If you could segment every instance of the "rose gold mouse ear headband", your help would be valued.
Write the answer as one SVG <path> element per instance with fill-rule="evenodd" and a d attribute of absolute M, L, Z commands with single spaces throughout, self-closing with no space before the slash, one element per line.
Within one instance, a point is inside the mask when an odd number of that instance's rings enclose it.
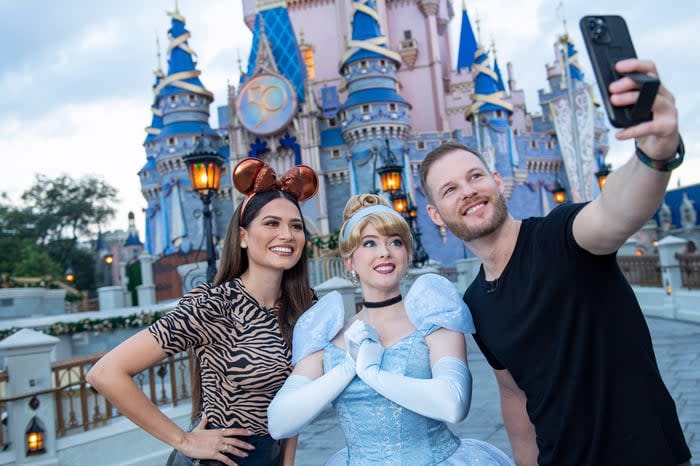
<path fill-rule="evenodd" d="M 288 193 L 301 202 L 313 197 L 317 191 L 319 182 L 316 174 L 312 168 L 306 165 L 298 165 L 293 167 L 278 179 L 274 171 L 269 165 L 257 158 L 246 158 L 237 163 L 233 171 L 232 177 L 233 183 L 237 190 L 247 196 L 241 209 L 241 220 L 246 206 L 250 200 L 255 194 L 275 189 Z"/>

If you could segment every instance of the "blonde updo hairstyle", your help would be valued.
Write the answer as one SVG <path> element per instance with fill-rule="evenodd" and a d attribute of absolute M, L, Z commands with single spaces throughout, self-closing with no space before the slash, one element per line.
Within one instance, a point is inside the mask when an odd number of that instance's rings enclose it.
<path fill-rule="evenodd" d="M 413 248 L 411 231 L 407 223 L 398 212 L 394 215 L 386 212 L 377 212 L 367 215 L 352 227 L 347 240 L 344 240 L 346 227 L 350 218 L 361 209 L 377 205 L 381 205 L 392 208 L 383 198 L 373 194 L 362 194 L 351 197 L 347 202 L 343 214 L 344 222 L 339 233 L 339 248 L 341 255 L 345 258 L 351 256 L 361 243 L 361 231 L 366 225 L 371 224 L 376 228 L 379 233 L 385 236 L 399 236 L 406 247 L 408 254 L 408 263 L 412 261 Z"/>

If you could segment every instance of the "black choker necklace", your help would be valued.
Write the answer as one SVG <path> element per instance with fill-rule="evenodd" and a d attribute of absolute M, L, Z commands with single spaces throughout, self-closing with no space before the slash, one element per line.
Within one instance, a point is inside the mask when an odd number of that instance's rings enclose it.
<path fill-rule="evenodd" d="M 367 308 L 379 308 L 389 306 L 397 303 L 402 300 L 402 295 L 400 294 L 384 301 L 377 302 L 373 302 L 363 301 L 363 306 Z"/>

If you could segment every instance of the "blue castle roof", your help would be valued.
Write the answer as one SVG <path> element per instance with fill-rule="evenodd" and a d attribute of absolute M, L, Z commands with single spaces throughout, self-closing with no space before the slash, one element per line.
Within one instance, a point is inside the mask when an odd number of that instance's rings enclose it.
<path fill-rule="evenodd" d="M 181 93 L 186 89 L 193 92 L 206 95 L 212 97 L 211 93 L 205 89 L 198 76 L 202 73 L 196 69 L 196 63 L 194 59 L 196 53 L 190 48 L 187 40 L 190 36 L 190 32 L 185 27 L 185 18 L 177 11 L 168 14 L 172 17 L 171 23 L 171 27 L 168 33 L 170 39 L 168 63 L 168 73 L 164 80 L 159 85 L 157 89 L 160 96 L 167 96 L 172 94 Z"/>
<path fill-rule="evenodd" d="M 382 88 L 370 88 L 356 91 L 350 94 L 347 100 L 341 105 L 341 110 L 343 110 L 353 106 L 370 103 L 383 102 L 393 102 L 405 104 L 410 107 L 410 104 L 400 95 L 393 89 Z"/>
<path fill-rule="evenodd" d="M 353 3 L 354 12 L 352 23 L 352 32 L 349 53 L 346 54 L 341 61 L 341 68 L 350 63 L 366 59 L 390 59 L 399 67 L 401 63 L 400 57 L 386 47 L 386 37 L 382 34 L 378 16 L 375 4 L 373 0 L 360 0 Z"/>
<path fill-rule="evenodd" d="M 218 136 L 218 133 L 210 127 L 208 122 L 204 121 L 181 121 L 168 124 L 164 127 L 159 136 L 160 137 L 166 137 L 175 136 L 183 134 L 191 134 L 198 135 L 203 134 L 209 136 Z"/>
<path fill-rule="evenodd" d="M 279 73 L 291 82 L 295 90 L 299 103 L 303 103 L 305 99 L 304 84 L 306 77 L 306 68 L 302 62 L 298 45 L 286 7 L 278 7 L 262 10 L 256 17 L 253 32 L 253 38 L 246 77 L 252 77 L 255 71 L 260 40 L 264 32 L 268 39 Z"/>
<path fill-rule="evenodd" d="M 584 77 L 583 71 L 578 62 L 578 53 L 573 43 L 567 40 L 567 61 L 569 68 L 569 73 L 572 80 L 583 81 Z"/>
<path fill-rule="evenodd" d="M 458 55 L 457 72 L 464 68 L 469 69 L 474 61 L 475 54 L 477 50 L 477 43 L 468 15 L 466 8 L 466 5 L 463 5 L 461 23 L 461 27 L 459 47 Z"/>
<path fill-rule="evenodd" d="M 475 103 L 472 110 L 480 112 L 503 110 L 512 111 L 512 104 L 504 100 L 504 92 L 499 84 L 498 75 L 490 68 L 488 52 L 480 47 L 477 51 L 477 55 L 474 63 L 475 85 Z"/>
<path fill-rule="evenodd" d="M 682 226 L 681 215 L 681 206 L 684 194 L 687 195 L 688 199 L 695 202 L 693 206 L 697 214 L 698 219 L 700 219 L 700 184 L 696 184 L 684 187 L 668 190 L 664 196 L 664 201 L 669 207 L 671 211 L 671 221 L 674 228 L 678 228 Z M 659 210 L 655 213 L 654 217 L 660 225 Z"/>
<path fill-rule="evenodd" d="M 162 114 L 157 107 L 157 103 L 159 96 L 155 94 L 153 106 L 151 106 L 152 120 L 150 126 L 146 128 L 147 135 L 144 141 L 144 144 L 151 142 L 156 139 L 163 127 L 163 121 Z M 163 73 L 160 69 L 154 72 L 155 78 L 153 88 L 154 94 L 163 77 Z"/>

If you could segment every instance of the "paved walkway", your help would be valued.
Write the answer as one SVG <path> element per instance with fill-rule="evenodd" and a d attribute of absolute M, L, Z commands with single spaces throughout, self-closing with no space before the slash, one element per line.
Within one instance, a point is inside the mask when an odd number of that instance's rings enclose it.
<path fill-rule="evenodd" d="M 652 318 L 648 320 L 660 369 L 664 380 L 676 402 L 680 417 L 693 457 L 693 465 L 700 465 L 700 325 Z M 473 400 L 467 420 L 453 426 L 453 430 L 459 437 L 480 439 L 492 443 L 511 456 L 511 451 L 500 413 L 498 391 L 493 373 L 475 343 L 469 339 L 469 361 L 474 380 Z M 300 435 L 296 466 L 322 466 L 332 454 L 344 447 L 344 439 L 332 409 L 327 409 Z"/>

